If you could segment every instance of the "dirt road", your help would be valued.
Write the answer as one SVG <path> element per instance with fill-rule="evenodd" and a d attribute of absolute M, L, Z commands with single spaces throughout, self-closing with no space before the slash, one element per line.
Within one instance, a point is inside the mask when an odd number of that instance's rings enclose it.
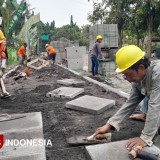
<path fill-rule="evenodd" d="M 50 98 L 45 97 L 46 93 L 62 86 L 63 85 L 56 84 L 57 79 L 72 78 L 83 79 L 79 76 L 76 76 L 72 73 L 61 68 L 57 66 L 53 66 L 44 68 L 38 71 L 32 70 L 31 72 L 31 76 L 25 80 L 21 79 L 16 82 L 16 83 L 11 80 L 9 82 L 6 86 L 9 91 L 13 96 L 8 99 L 2 99 L 0 107 L 1 113 L 17 113 L 38 112 L 42 112 L 44 135 L 45 139 L 51 139 L 53 144 L 53 148 L 46 148 L 46 154 L 48 160 L 87 160 L 86 154 L 83 146 L 77 147 L 76 148 L 69 146 L 66 141 L 66 138 L 75 135 L 90 135 L 94 132 L 96 128 L 106 123 L 106 122 L 121 106 L 124 102 L 126 100 L 122 98 L 111 92 L 107 92 L 102 88 L 92 83 L 85 81 L 84 90 L 85 90 L 84 95 L 91 95 L 104 98 L 112 99 L 116 99 L 116 105 L 103 113 L 98 115 L 94 115 L 78 111 L 71 110 L 65 108 L 65 103 L 69 101 L 68 99 Z M 123 139 L 140 135 L 141 128 L 143 127 L 143 122 L 139 122 L 128 120 L 124 121 L 122 129 L 120 132 L 113 132 L 113 141 Z M 139 127 L 135 126 L 139 125 Z"/>

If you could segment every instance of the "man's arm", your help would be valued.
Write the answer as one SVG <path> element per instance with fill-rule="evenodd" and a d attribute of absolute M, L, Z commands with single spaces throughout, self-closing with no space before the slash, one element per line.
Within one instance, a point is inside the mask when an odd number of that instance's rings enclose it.
<path fill-rule="evenodd" d="M 100 43 L 97 43 L 96 45 L 97 55 L 101 55 L 101 50 Z"/>
<path fill-rule="evenodd" d="M 129 99 L 125 102 L 125 103 L 117 112 L 114 116 L 109 119 L 107 123 L 114 127 L 118 132 L 120 129 L 120 123 L 127 117 L 133 113 L 139 103 L 143 100 L 144 96 L 144 95 L 141 94 L 139 90 L 134 86 L 136 85 L 132 85 L 132 88 Z"/>
<path fill-rule="evenodd" d="M 140 137 L 140 138 L 150 146 L 154 143 L 152 141 L 157 131 L 159 126 L 160 126 L 160 79 L 158 74 L 157 77 L 158 78 L 155 78 L 152 84 L 152 86 L 150 96 L 148 107 L 148 111 L 147 114 L 144 128 Z"/>

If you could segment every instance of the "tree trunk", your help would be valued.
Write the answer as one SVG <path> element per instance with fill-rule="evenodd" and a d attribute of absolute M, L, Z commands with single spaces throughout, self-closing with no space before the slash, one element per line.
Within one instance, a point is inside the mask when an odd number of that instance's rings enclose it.
<path fill-rule="evenodd" d="M 152 39 L 152 26 L 153 20 L 153 16 L 150 14 L 148 18 L 148 39 L 146 49 L 147 49 L 146 52 L 146 57 L 151 57 L 151 53 Z"/>
<path fill-rule="evenodd" d="M 119 39 L 119 46 L 121 49 L 123 42 L 123 32 L 121 28 L 118 29 Z"/>

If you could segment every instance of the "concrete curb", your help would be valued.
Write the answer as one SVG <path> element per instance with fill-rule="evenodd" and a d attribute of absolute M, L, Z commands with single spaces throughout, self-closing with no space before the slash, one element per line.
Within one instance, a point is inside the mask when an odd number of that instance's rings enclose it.
<path fill-rule="evenodd" d="M 3 79 L 6 79 L 7 77 L 8 75 L 8 77 L 13 74 L 13 73 L 21 68 L 23 68 L 19 65 L 17 66 L 16 66 L 12 69 L 7 72 L 3 75 Z"/>
<path fill-rule="evenodd" d="M 60 67 L 69 71 L 70 72 L 71 72 L 76 75 L 82 77 L 89 82 L 96 84 L 101 87 L 105 89 L 106 91 L 110 91 L 114 93 L 123 98 L 128 99 L 129 98 L 129 94 L 122 91 L 114 88 L 110 86 L 100 82 L 91 78 L 87 76 L 83 76 L 79 73 L 68 68 L 58 64 L 54 64 Z"/>

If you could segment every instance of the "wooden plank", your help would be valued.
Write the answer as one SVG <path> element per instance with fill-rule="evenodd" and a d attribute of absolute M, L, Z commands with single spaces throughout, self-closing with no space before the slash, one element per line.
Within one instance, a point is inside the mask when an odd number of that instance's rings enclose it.
<path fill-rule="evenodd" d="M 34 60 L 28 63 L 27 62 L 27 66 L 36 70 L 38 70 L 50 64 L 49 63 L 49 62 L 45 60 L 38 58 Z M 35 63 L 39 61 L 42 62 L 42 65 L 38 66 L 39 67 L 34 66 L 34 62 Z"/>

